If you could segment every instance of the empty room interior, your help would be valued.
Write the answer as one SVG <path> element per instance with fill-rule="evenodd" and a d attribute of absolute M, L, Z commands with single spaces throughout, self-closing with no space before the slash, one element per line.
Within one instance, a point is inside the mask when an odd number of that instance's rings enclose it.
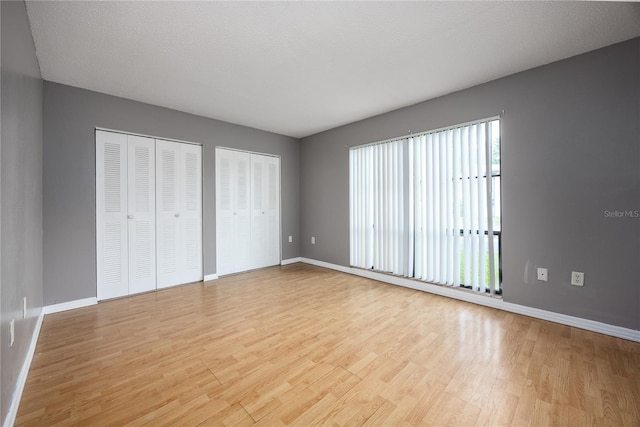
<path fill-rule="evenodd" d="M 0 421 L 3 426 L 109 425 L 344 426 L 640 426 L 640 2 L 357 2 L 1 1 L 0 280 Z"/>

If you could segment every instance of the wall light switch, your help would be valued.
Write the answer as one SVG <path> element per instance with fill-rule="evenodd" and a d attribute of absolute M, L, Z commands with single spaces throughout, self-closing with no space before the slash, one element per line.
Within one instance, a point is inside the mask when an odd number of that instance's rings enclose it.
<path fill-rule="evenodd" d="M 547 268 L 537 268 L 537 279 L 540 281 L 548 281 L 548 272 Z"/>
<path fill-rule="evenodd" d="M 288 236 L 288 242 L 291 243 L 292 241 L 292 236 Z"/>
<path fill-rule="evenodd" d="M 315 238 L 313 235 L 311 238 L 311 244 L 315 244 Z"/>

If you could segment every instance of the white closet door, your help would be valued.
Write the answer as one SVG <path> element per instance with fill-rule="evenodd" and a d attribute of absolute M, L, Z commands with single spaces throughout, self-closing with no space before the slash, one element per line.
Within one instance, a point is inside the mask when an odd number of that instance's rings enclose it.
<path fill-rule="evenodd" d="M 235 226 L 235 206 L 234 195 L 237 184 L 236 180 L 235 161 L 234 153 L 227 150 L 216 148 L 215 152 L 216 168 L 216 252 L 217 264 L 216 271 L 218 275 L 224 275 L 236 271 L 235 261 L 236 257 L 238 243 L 234 240 Z"/>
<path fill-rule="evenodd" d="M 265 265 L 269 266 L 279 264 L 281 260 L 280 245 L 281 240 L 280 225 L 280 159 L 276 157 L 265 156 L 265 168 L 266 168 L 264 189 L 265 193 L 265 203 L 266 228 Z"/>
<path fill-rule="evenodd" d="M 217 272 L 219 276 L 279 264 L 280 260 L 280 242 L 279 191 L 280 185 L 279 158 L 275 157 L 225 149 L 216 148 L 216 224 Z"/>
<path fill-rule="evenodd" d="M 156 209 L 157 231 L 157 287 L 160 288 L 202 280 L 202 185 L 201 146 L 156 139 Z"/>
<path fill-rule="evenodd" d="M 251 237 L 251 201 L 250 196 L 251 180 L 251 162 L 249 153 L 241 152 L 236 152 L 236 158 L 235 165 L 237 184 L 236 191 L 234 195 L 235 213 L 234 235 L 232 237 L 236 242 L 236 268 L 234 272 L 245 271 L 252 268 L 252 263 L 250 251 Z"/>
<path fill-rule="evenodd" d="M 252 170 L 251 182 L 252 208 L 251 238 L 252 268 L 258 268 L 280 264 L 280 250 L 279 189 L 280 185 L 279 158 L 271 156 L 251 154 Z"/>
<path fill-rule="evenodd" d="M 251 268 L 260 268 L 269 265 L 266 258 L 268 243 L 268 237 L 267 232 L 268 226 L 266 212 L 267 199 L 266 186 L 267 178 L 266 180 L 267 171 L 266 156 L 251 154 L 251 245 L 250 249 L 251 255 Z"/>
<path fill-rule="evenodd" d="M 179 228 L 182 239 L 183 249 L 178 252 L 179 259 L 178 264 L 181 275 L 180 283 L 186 283 L 203 280 L 202 265 L 202 172 L 202 146 L 187 144 L 180 144 L 179 155 L 179 175 L 180 191 Z"/>
<path fill-rule="evenodd" d="M 129 294 L 139 293 L 156 289 L 155 236 L 156 231 L 155 222 L 155 139 L 128 135 L 128 213 L 127 217 L 128 227 L 129 267 L 128 272 Z"/>
<path fill-rule="evenodd" d="M 251 262 L 250 246 L 251 242 L 250 227 L 251 212 L 250 208 L 251 174 L 251 161 L 249 153 L 216 148 L 216 231 L 217 275 L 225 275 L 250 269 Z"/>
<path fill-rule="evenodd" d="M 179 147 L 178 143 L 156 139 L 156 194 L 157 248 L 157 287 L 161 288 L 181 284 L 181 276 L 179 266 L 179 250 L 183 236 L 179 231 L 180 204 L 179 185 L 178 179 L 179 175 Z"/>
<path fill-rule="evenodd" d="M 97 253 L 97 299 L 101 300 L 128 295 L 128 260 L 127 225 L 127 136 L 123 134 L 101 131 L 96 131 L 96 223 Z"/>
<path fill-rule="evenodd" d="M 280 159 L 276 157 L 257 154 L 251 154 L 251 238 L 252 268 L 266 267 L 280 263 Z"/>

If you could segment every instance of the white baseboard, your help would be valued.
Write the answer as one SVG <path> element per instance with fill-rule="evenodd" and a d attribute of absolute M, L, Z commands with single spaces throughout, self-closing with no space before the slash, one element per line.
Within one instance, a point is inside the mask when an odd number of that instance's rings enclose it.
<path fill-rule="evenodd" d="M 35 351 L 44 316 L 44 310 L 42 310 L 37 318 L 30 344 L 17 380 L 8 412 L 3 425 L 5 427 L 11 427 L 14 425 L 17 415 L 21 398 Z"/>
<path fill-rule="evenodd" d="M 292 263 L 302 262 L 302 258 L 300 257 L 294 257 L 296 258 L 292 258 L 281 260 L 280 264 L 283 265 L 294 264 Z"/>
<path fill-rule="evenodd" d="M 50 305 L 43 307 L 43 313 L 44 315 L 60 312 L 83 307 L 97 304 L 97 298 L 95 297 L 88 298 L 77 300 L 56 304 Z"/>
<path fill-rule="evenodd" d="M 352 274 L 355 274 L 355 272 L 352 272 L 352 268 L 326 262 L 307 258 L 301 256 L 301 262 L 318 266 L 339 271 Z"/>
<path fill-rule="evenodd" d="M 209 275 L 204 275 L 204 277 L 203 281 L 217 280 L 218 279 L 218 275 L 216 274 L 207 274 Z"/>
<path fill-rule="evenodd" d="M 464 289 L 432 284 L 372 271 L 348 267 L 302 257 L 301 262 L 339 271 L 399 286 L 405 287 L 477 304 L 553 322 L 629 340 L 631 341 L 640 342 L 640 330 L 635 330 L 577 317 L 567 315 L 507 302 L 502 299 L 480 294 Z"/>

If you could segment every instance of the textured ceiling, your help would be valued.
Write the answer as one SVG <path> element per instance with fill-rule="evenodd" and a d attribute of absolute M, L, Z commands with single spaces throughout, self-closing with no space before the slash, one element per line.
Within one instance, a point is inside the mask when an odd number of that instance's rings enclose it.
<path fill-rule="evenodd" d="M 27 7 L 43 79 L 49 80 L 296 137 L 308 135 L 631 38 L 640 35 L 640 3 L 584 2 L 150 2 L 28 2 Z"/>

